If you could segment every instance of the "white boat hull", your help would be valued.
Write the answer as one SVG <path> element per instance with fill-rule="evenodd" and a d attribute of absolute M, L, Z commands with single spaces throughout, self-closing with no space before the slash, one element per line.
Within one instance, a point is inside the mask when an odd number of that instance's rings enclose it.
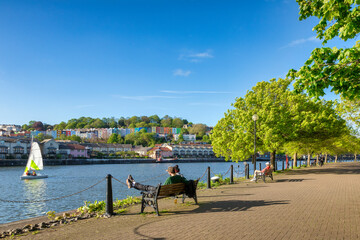
<path fill-rule="evenodd" d="M 48 178 L 48 175 L 38 175 L 34 176 L 30 175 L 23 175 L 19 178 L 22 180 L 29 179 L 27 180 L 38 179 Z"/>

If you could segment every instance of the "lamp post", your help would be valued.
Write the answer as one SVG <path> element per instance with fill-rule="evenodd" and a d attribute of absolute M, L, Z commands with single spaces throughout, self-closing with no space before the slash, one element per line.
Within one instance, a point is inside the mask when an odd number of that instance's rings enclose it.
<path fill-rule="evenodd" d="M 256 122 L 258 119 L 259 118 L 257 114 L 254 114 L 252 117 L 252 118 L 254 122 L 254 153 L 253 160 L 254 168 L 254 172 L 256 169 Z"/>

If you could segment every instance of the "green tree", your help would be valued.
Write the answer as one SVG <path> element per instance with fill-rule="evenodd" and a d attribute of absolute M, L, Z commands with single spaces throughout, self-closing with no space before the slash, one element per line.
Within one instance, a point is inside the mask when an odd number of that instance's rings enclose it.
<path fill-rule="evenodd" d="M 182 128 L 184 124 L 182 119 L 178 118 L 174 118 L 172 121 L 172 126 L 176 128 Z"/>
<path fill-rule="evenodd" d="M 341 94 L 344 97 L 350 99 L 358 98 L 360 94 L 359 73 L 360 75 L 360 41 L 357 41 L 353 47 L 344 49 L 330 48 L 329 47 L 317 48 L 312 52 L 310 57 L 299 70 L 290 69 L 288 76 L 296 80 L 294 86 L 297 91 L 306 90 L 310 96 L 323 97 L 325 89 L 330 88 L 333 92 Z M 360 2 L 357 0 L 342 0 L 338 1 L 334 0 L 297 0 L 300 7 L 299 19 L 303 20 L 313 16 L 318 18 L 319 22 L 313 29 L 317 34 L 317 38 L 322 39 L 324 45 L 336 36 L 345 41 L 356 37 L 360 31 Z"/>
<path fill-rule="evenodd" d="M 196 137 L 200 139 L 202 139 L 202 138 L 206 133 L 206 128 L 207 128 L 205 124 L 194 124 L 193 126 L 189 128 L 189 133 L 192 134 L 196 134 Z"/>
<path fill-rule="evenodd" d="M 119 139 L 119 138 L 118 134 L 114 133 L 112 133 L 107 141 L 107 143 L 118 143 Z"/>

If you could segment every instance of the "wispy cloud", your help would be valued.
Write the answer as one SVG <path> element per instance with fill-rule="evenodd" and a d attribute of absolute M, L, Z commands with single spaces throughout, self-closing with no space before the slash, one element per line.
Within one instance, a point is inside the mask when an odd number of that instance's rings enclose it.
<path fill-rule="evenodd" d="M 314 35 L 313 37 L 298 39 L 299 40 L 295 40 L 286 45 L 282 47 L 281 48 L 281 49 L 289 47 L 293 47 L 297 45 L 303 44 L 309 42 L 320 42 L 319 38 L 318 40 Z"/>
<path fill-rule="evenodd" d="M 127 96 L 117 95 L 113 95 L 113 97 L 123 99 L 133 100 L 142 101 L 153 99 L 170 99 L 181 98 L 183 97 L 169 96 L 156 95 L 140 96 Z"/>
<path fill-rule="evenodd" d="M 190 51 L 186 51 L 186 53 L 184 53 L 180 54 L 179 59 L 179 60 L 183 60 L 191 62 L 200 62 L 204 60 L 205 59 L 213 58 L 214 56 L 211 49 L 209 49 L 204 52 L 198 52 Z"/>
<path fill-rule="evenodd" d="M 159 92 L 174 94 L 229 94 L 233 92 L 217 91 L 182 91 L 166 90 L 162 90 Z"/>
<path fill-rule="evenodd" d="M 176 76 L 181 76 L 186 77 L 190 75 L 191 73 L 191 71 L 189 70 L 185 70 L 187 71 L 180 69 L 176 69 L 175 71 L 174 69 L 173 75 Z"/>

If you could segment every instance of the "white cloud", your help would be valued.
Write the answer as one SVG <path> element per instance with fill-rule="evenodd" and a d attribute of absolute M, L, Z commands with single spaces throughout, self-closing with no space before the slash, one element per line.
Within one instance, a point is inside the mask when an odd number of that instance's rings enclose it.
<path fill-rule="evenodd" d="M 161 90 L 160 92 L 166 93 L 177 94 L 228 94 L 233 92 L 212 91 L 181 91 L 165 90 Z"/>
<path fill-rule="evenodd" d="M 127 96 L 117 95 L 113 95 L 113 97 L 118 98 L 124 99 L 133 100 L 143 101 L 153 99 L 159 99 L 164 98 L 162 99 L 167 99 L 182 98 L 180 97 L 168 96 L 154 95 L 150 96 L 152 95 L 144 96 Z"/>
<path fill-rule="evenodd" d="M 319 38 L 318 40 L 315 36 L 307 38 L 306 39 L 304 38 L 296 40 L 295 40 L 291 42 L 285 46 L 281 47 L 282 48 L 293 47 L 297 45 L 303 44 L 307 42 L 320 42 Z"/>
<path fill-rule="evenodd" d="M 181 76 L 186 77 L 190 75 L 191 73 L 191 71 L 189 70 L 185 70 L 187 71 L 180 69 L 176 69 L 175 71 L 174 69 L 173 75 L 176 76 Z"/>
<path fill-rule="evenodd" d="M 205 59 L 213 58 L 212 50 L 210 49 L 209 49 L 204 52 L 199 52 L 187 51 L 179 56 L 179 60 L 183 60 L 191 62 L 200 62 Z"/>

